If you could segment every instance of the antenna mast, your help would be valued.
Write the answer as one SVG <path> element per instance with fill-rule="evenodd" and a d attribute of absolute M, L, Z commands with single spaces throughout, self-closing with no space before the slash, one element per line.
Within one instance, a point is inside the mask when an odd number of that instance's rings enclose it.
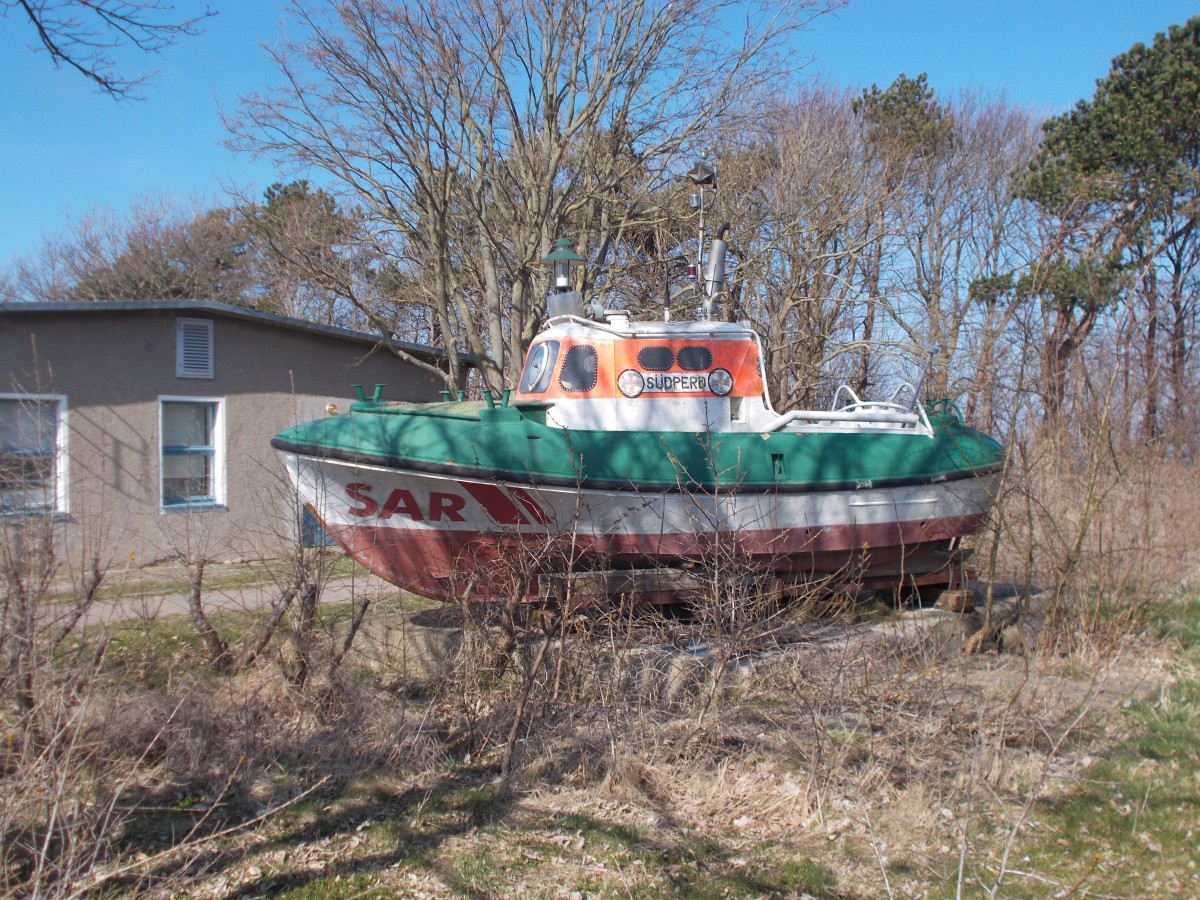
<path fill-rule="evenodd" d="M 689 207 L 699 212 L 698 242 L 696 262 L 688 266 L 689 277 L 693 280 L 697 296 L 701 295 L 705 230 L 705 191 L 705 187 L 711 187 L 714 192 L 716 188 L 716 171 L 707 164 L 708 154 L 703 152 L 700 161 L 685 175 L 700 191 L 689 196 Z M 703 315 L 706 320 L 711 317 L 711 301 L 706 299 L 703 306 Z"/>

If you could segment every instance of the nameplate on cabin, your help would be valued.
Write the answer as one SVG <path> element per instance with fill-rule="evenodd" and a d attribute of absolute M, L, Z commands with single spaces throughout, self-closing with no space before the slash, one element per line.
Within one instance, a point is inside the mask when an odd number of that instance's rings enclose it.
<path fill-rule="evenodd" d="M 704 392 L 709 389 L 708 378 L 706 374 L 683 373 L 644 373 L 644 391 L 662 393 L 685 393 Z"/>

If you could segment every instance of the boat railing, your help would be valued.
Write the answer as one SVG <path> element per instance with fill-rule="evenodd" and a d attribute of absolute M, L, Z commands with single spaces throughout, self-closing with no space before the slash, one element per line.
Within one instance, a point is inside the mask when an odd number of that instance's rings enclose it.
<path fill-rule="evenodd" d="M 846 407 L 857 406 L 861 404 L 862 400 L 853 389 L 847 384 L 843 384 L 838 387 L 831 404 L 831 410 L 837 410 L 843 407 L 843 396 L 849 398 L 849 402 L 844 404 Z"/>
<path fill-rule="evenodd" d="M 779 431 L 793 422 L 822 422 L 856 424 L 873 424 L 909 427 L 931 434 L 932 426 L 924 409 L 918 405 L 914 408 L 895 402 L 905 388 L 916 393 L 912 385 L 905 383 L 900 385 L 888 401 L 863 401 L 850 386 L 845 384 L 838 386 L 830 410 L 797 410 L 782 415 L 765 430 L 770 432 Z"/>
<path fill-rule="evenodd" d="M 906 381 L 900 383 L 894 391 L 888 401 L 891 404 L 899 405 L 898 398 L 907 390 L 911 396 L 911 402 L 908 408 L 910 409 L 914 408 L 918 405 L 918 389 L 911 383 Z"/>
<path fill-rule="evenodd" d="M 892 408 L 908 411 L 914 408 L 916 404 L 905 405 L 898 402 L 898 398 L 906 391 L 915 399 L 917 395 L 917 389 L 909 382 L 901 382 L 886 401 L 863 401 L 848 384 L 843 384 L 838 387 L 831 405 L 832 410 L 843 408 L 856 408 L 868 406 L 876 406 Z M 843 403 L 843 397 L 847 397 L 849 402 Z"/>

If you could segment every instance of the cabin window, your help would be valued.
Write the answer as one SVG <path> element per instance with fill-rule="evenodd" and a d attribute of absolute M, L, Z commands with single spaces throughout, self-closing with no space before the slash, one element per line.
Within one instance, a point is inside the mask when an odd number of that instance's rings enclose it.
<path fill-rule="evenodd" d="M 1 395 L 0 400 L 0 512 L 66 512 L 65 467 L 65 397 L 42 395 Z"/>
<path fill-rule="evenodd" d="M 677 357 L 679 367 L 685 371 L 706 371 L 712 366 L 712 354 L 708 348 L 700 346 L 688 346 L 680 348 Z"/>
<path fill-rule="evenodd" d="M 534 345 L 531 349 L 528 356 L 519 386 L 519 390 L 523 393 L 540 393 L 545 391 L 549 385 L 553 369 L 559 353 L 560 345 L 558 341 L 548 340 Z"/>
<path fill-rule="evenodd" d="M 215 506 L 224 503 L 224 463 L 223 404 L 219 399 L 173 397 L 160 399 L 160 442 L 161 502 L 164 509 Z"/>
<path fill-rule="evenodd" d="M 638 354 L 638 364 L 642 370 L 654 372 L 664 372 L 670 370 L 674 362 L 674 355 L 669 347 L 659 346 L 649 346 L 641 349 Z"/>
<path fill-rule="evenodd" d="M 559 379 L 561 385 L 564 390 L 574 392 L 584 392 L 592 390 L 597 384 L 598 362 L 597 353 L 594 347 L 587 345 L 576 345 L 569 348 L 564 358 Z"/>

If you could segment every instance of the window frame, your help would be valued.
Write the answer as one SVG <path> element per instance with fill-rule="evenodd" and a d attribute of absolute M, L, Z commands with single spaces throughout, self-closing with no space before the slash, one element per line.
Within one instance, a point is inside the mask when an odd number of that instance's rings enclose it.
<path fill-rule="evenodd" d="M 168 395 L 159 395 L 157 404 L 158 416 L 157 444 L 158 450 L 158 489 L 160 512 L 191 511 L 202 509 L 224 509 L 227 503 L 226 486 L 226 456 L 225 399 L 220 397 Z M 210 445 L 204 446 L 211 451 L 210 485 L 211 493 L 204 497 L 191 498 L 170 502 L 164 491 L 164 460 L 166 456 L 188 455 L 188 448 L 168 452 L 164 440 L 164 409 L 167 404 L 207 405 L 211 411 L 211 424 Z"/>
<path fill-rule="evenodd" d="M 546 392 L 553 380 L 553 374 L 558 362 L 561 349 L 560 341 L 553 339 L 547 339 L 534 344 L 528 353 L 519 383 L 520 392 L 528 394 L 540 394 Z M 533 373 L 531 367 L 535 360 L 535 353 L 545 355 L 544 366 L 538 371 L 536 380 L 529 378 Z"/>
<path fill-rule="evenodd" d="M 69 515 L 68 444 L 67 395 L 42 393 L 16 393 L 0 392 L 0 401 L 33 402 L 50 402 L 56 405 L 54 417 L 55 428 L 52 467 L 53 486 L 52 491 L 53 501 L 50 506 L 27 507 L 0 507 L 0 515 L 8 516 L 49 515 Z"/>
<path fill-rule="evenodd" d="M 584 343 L 578 343 L 568 346 L 562 357 L 562 361 L 558 368 L 558 385 L 564 391 L 570 393 L 588 393 L 595 389 L 598 383 L 599 367 L 599 355 L 595 345 Z M 568 370 L 568 365 L 574 365 L 573 357 L 583 357 L 589 359 L 591 363 L 591 381 L 585 386 L 570 386 L 564 379 L 569 375 L 573 376 L 577 373 L 575 369 Z"/>

